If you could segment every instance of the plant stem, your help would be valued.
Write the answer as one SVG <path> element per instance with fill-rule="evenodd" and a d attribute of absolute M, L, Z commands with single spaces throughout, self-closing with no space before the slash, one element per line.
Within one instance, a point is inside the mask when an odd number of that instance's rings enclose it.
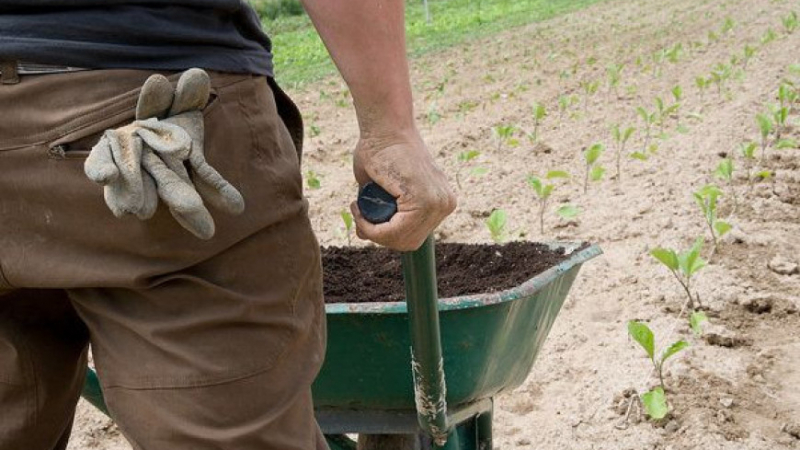
<path fill-rule="evenodd" d="M 540 225 L 540 234 L 544 235 L 544 217 L 546 209 L 547 199 L 545 198 L 540 200 L 540 209 L 539 213 Z"/>
<path fill-rule="evenodd" d="M 584 187 L 583 192 L 586 193 L 588 192 L 588 183 L 589 179 L 590 165 L 587 164 L 586 169 L 585 176 Z"/>
<path fill-rule="evenodd" d="M 691 309 L 694 309 L 694 301 L 689 288 L 689 284 L 690 280 L 686 282 L 683 281 L 676 271 L 671 270 L 671 272 L 675 277 L 685 291 L 688 297 L 688 304 Z"/>

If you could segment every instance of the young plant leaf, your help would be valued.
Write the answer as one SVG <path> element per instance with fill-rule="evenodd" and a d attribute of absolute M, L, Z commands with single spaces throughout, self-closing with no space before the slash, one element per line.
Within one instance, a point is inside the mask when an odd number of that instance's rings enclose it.
<path fill-rule="evenodd" d="M 458 154 L 458 160 L 464 162 L 468 162 L 480 155 L 480 152 L 477 150 L 469 150 L 471 151 L 462 152 Z"/>
<path fill-rule="evenodd" d="M 651 255 L 671 270 L 675 271 L 679 271 L 679 263 L 678 256 L 673 250 L 661 248 L 656 248 L 651 251 Z"/>
<path fill-rule="evenodd" d="M 798 148 L 798 142 L 793 139 L 789 138 L 785 138 L 778 141 L 775 145 L 776 149 L 791 149 Z"/>
<path fill-rule="evenodd" d="M 353 224 L 354 220 L 352 214 L 346 211 L 342 211 L 340 214 L 342 220 L 344 224 L 346 230 L 349 231 L 353 228 Z"/>
<path fill-rule="evenodd" d="M 688 251 L 681 253 L 678 257 L 680 269 L 686 276 L 690 277 L 706 266 L 707 262 L 700 257 L 700 254 L 704 240 L 701 236 L 695 242 L 695 243 Z"/>
<path fill-rule="evenodd" d="M 321 186 L 321 182 L 317 174 L 313 170 L 308 170 L 306 174 L 306 183 L 308 188 L 313 189 L 319 189 Z"/>
<path fill-rule="evenodd" d="M 605 168 L 599 165 L 595 165 L 597 166 L 593 166 L 590 172 L 590 179 L 593 181 L 598 181 L 602 179 L 605 173 Z"/>
<path fill-rule="evenodd" d="M 692 330 L 696 336 L 700 336 L 702 333 L 702 324 L 708 321 L 708 318 L 705 312 L 701 311 L 694 311 L 690 317 L 690 326 Z"/>
<path fill-rule="evenodd" d="M 485 175 L 489 171 L 487 168 L 483 167 L 474 167 L 470 172 L 471 175 L 482 176 L 480 175 Z"/>
<path fill-rule="evenodd" d="M 555 179 L 559 178 L 562 179 L 566 179 L 570 178 L 570 174 L 568 172 L 560 170 L 552 170 L 548 172 L 547 171 L 546 178 L 549 179 Z"/>
<path fill-rule="evenodd" d="M 604 150 L 604 146 L 598 143 L 591 146 L 585 153 L 585 159 L 587 165 L 593 165 L 599 158 Z"/>
<path fill-rule="evenodd" d="M 684 340 L 679 340 L 674 343 L 666 349 L 661 357 L 661 361 L 662 363 L 672 356 L 689 346 L 688 342 Z"/>
<path fill-rule="evenodd" d="M 724 235 L 729 232 L 732 228 L 732 227 L 729 223 L 722 221 L 717 220 L 714 224 L 714 227 L 716 231 L 718 236 L 720 237 Z"/>
<path fill-rule="evenodd" d="M 559 216 L 565 219 L 570 219 L 576 217 L 580 212 L 579 208 L 572 205 L 567 204 L 567 205 L 560 206 L 556 212 Z"/>
<path fill-rule="evenodd" d="M 768 170 L 764 170 L 756 172 L 755 176 L 762 181 L 768 180 L 768 179 L 772 178 L 773 174 L 772 171 Z"/>
<path fill-rule="evenodd" d="M 648 156 L 647 154 L 640 152 L 637 151 L 630 154 L 630 157 L 641 161 L 647 161 L 649 157 Z"/>
<path fill-rule="evenodd" d="M 714 172 L 714 175 L 718 178 L 728 181 L 731 181 L 734 168 L 733 164 L 733 160 L 730 158 L 726 158 L 721 161 Z"/>
<path fill-rule="evenodd" d="M 628 321 L 628 330 L 629 334 L 647 353 L 651 360 L 654 360 L 655 346 L 653 333 L 647 325 L 641 322 L 633 321 Z"/>
<path fill-rule="evenodd" d="M 646 414 L 653 419 L 658 420 L 664 418 L 668 412 L 668 408 L 664 391 L 662 387 L 658 386 L 652 390 L 642 395 L 642 401 L 644 405 Z"/>
<path fill-rule="evenodd" d="M 489 230 L 492 238 L 496 243 L 500 243 L 503 241 L 505 234 L 505 228 L 507 220 L 507 215 L 505 211 L 501 209 L 494 209 L 486 222 L 487 227 Z"/>

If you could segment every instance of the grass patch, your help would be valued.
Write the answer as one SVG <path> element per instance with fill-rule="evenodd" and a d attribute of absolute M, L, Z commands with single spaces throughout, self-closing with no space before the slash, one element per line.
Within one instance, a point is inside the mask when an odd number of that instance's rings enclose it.
<path fill-rule="evenodd" d="M 603 0 L 430 0 L 431 22 L 427 24 L 422 0 L 406 3 L 406 25 L 409 54 L 416 56 L 519 26 L 548 19 L 554 16 L 586 7 Z M 285 85 L 294 87 L 320 78 L 334 71 L 334 66 L 307 15 L 287 17 L 280 16 L 274 20 L 264 20 L 263 25 L 273 41 L 275 71 L 278 81 Z"/>

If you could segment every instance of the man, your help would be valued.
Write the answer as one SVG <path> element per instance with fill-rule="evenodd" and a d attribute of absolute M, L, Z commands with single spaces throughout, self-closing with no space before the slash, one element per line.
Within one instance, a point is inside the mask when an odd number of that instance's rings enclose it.
<path fill-rule="evenodd" d="M 0 0 L 0 415 L 0 450 L 48 450 L 65 448 L 84 376 L 89 340 L 110 412 L 135 449 L 191 449 L 280 450 L 327 448 L 314 419 L 309 388 L 324 357 L 325 333 L 318 246 L 309 225 L 299 166 L 302 125 L 293 104 L 273 82 L 269 39 L 261 33 L 255 13 L 240 0 Z M 403 0 L 306 0 L 305 6 L 352 93 L 361 133 L 354 155 L 354 174 L 360 185 L 373 180 L 398 198 L 398 213 L 390 222 L 376 225 L 366 222 L 352 205 L 359 236 L 397 250 L 414 250 L 455 206 L 453 194 L 428 152 L 414 124 L 404 40 Z M 236 216 L 206 203 L 214 225 L 202 240 L 190 233 L 181 212 L 165 206 L 167 190 L 151 170 L 128 167 L 144 180 L 156 179 L 160 204 L 146 217 L 109 211 L 115 190 L 91 182 L 91 154 L 106 148 L 119 158 L 142 133 L 142 86 L 155 72 L 168 76 L 170 92 L 184 70 L 197 66 L 210 72 L 210 92 L 199 109 L 201 135 L 192 134 L 192 152 L 204 149 L 207 162 L 242 195 L 245 210 Z M 140 156 L 157 154 L 145 145 Z M 150 121 L 171 122 L 164 114 Z"/>

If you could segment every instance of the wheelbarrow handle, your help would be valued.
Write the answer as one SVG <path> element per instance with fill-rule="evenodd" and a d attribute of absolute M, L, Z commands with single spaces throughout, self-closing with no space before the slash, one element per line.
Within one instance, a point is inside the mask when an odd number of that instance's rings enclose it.
<path fill-rule="evenodd" d="M 454 444 L 453 439 L 448 442 L 449 427 L 447 422 L 446 387 L 443 364 L 439 318 L 434 243 L 433 236 L 429 236 L 418 250 L 410 252 L 403 252 L 401 257 L 404 277 L 411 339 L 411 366 L 415 392 L 415 401 L 418 419 L 421 428 L 431 436 L 437 446 L 450 448 Z M 380 186 L 374 183 L 368 183 L 360 190 L 357 203 L 362 214 L 369 222 L 380 223 L 389 221 L 397 210 L 396 200 Z"/>

